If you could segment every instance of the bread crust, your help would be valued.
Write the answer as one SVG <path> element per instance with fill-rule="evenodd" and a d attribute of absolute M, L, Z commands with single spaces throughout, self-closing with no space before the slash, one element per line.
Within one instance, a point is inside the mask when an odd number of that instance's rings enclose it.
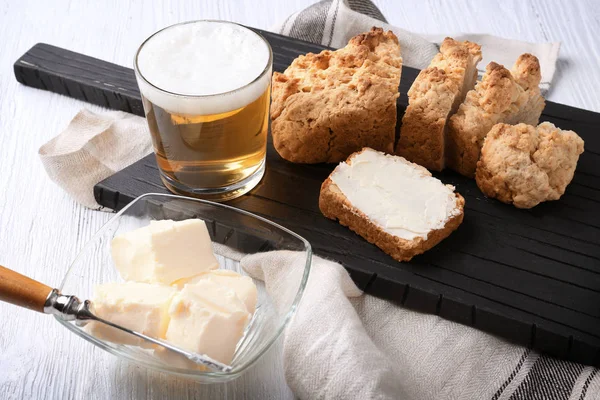
<path fill-rule="evenodd" d="M 468 177 L 474 177 L 484 139 L 492 127 L 498 123 L 506 123 L 511 124 L 524 123 L 532 125 L 537 125 L 545 103 L 538 86 L 541 79 L 541 73 L 538 59 L 530 54 L 523 54 L 516 61 L 512 73 L 502 65 L 492 62 L 487 67 L 482 80 L 468 93 L 464 102 L 449 120 L 446 153 L 447 166 Z"/>
<path fill-rule="evenodd" d="M 584 150 L 584 141 L 574 131 L 562 131 L 546 121 L 537 127 L 524 124 L 510 125 L 501 123 L 494 126 L 485 139 L 476 171 L 476 182 L 481 191 L 488 197 L 494 198 L 518 208 L 531 208 L 544 201 L 557 200 L 563 195 L 574 174 L 579 156 Z"/>
<path fill-rule="evenodd" d="M 360 210 L 354 207 L 329 176 L 323 183 L 320 190 L 319 207 L 324 216 L 333 220 L 337 220 L 340 224 L 346 226 L 365 239 L 378 247 L 397 261 L 409 261 L 415 256 L 432 248 L 456 230 L 463 221 L 465 200 L 461 195 L 455 192 L 457 200 L 457 207 L 461 212 L 450 218 L 443 228 L 430 231 L 426 239 L 419 237 L 412 240 L 403 239 L 388 233 L 374 223 Z M 356 152 L 349 157 L 347 162 L 351 162 L 352 157 L 361 152 Z"/>
<path fill-rule="evenodd" d="M 447 120 L 457 109 L 469 90 L 473 89 L 477 76 L 476 66 L 481 59 L 481 50 L 479 45 L 468 41 L 459 42 L 451 38 L 446 38 L 443 42 L 438 53 L 427 68 L 421 71 L 408 92 L 409 104 L 402 120 L 400 138 L 396 148 L 396 154 L 404 157 L 408 160 L 423 166 L 430 170 L 442 171 L 445 165 L 445 141 Z"/>
<path fill-rule="evenodd" d="M 396 114 L 396 104 L 402 64 L 398 39 L 391 31 L 385 32 L 380 28 L 372 28 L 369 32 L 354 36 L 345 48 L 335 51 L 326 50 L 318 54 L 309 53 L 294 60 L 283 74 L 274 72 L 272 80 L 271 128 L 275 150 L 286 160 L 299 163 L 340 162 L 350 154 L 367 146 L 381 151 L 392 152 L 395 138 Z"/>

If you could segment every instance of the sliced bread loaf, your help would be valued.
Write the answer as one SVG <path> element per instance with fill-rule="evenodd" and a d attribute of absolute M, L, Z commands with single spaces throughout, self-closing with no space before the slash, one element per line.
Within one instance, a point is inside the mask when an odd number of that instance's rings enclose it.
<path fill-rule="evenodd" d="M 286 160 L 297 163 L 339 162 L 366 146 L 393 153 L 396 121 L 396 103 L 401 73 L 402 61 L 398 39 L 391 31 L 384 32 L 381 28 L 373 28 L 368 32 L 355 36 L 346 47 L 335 51 L 325 50 L 318 54 L 301 55 L 282 73 L 274 72 L 272 80 L 271 129 L 274 148 Z"/>
<path fill-rule="evenodd" d="M 396 148 L 396 154 L 431 170 L 441 171 L 445 165 L 445 141 L 447 120 L 454 114 L 464 99 L 468 91 L 474 88 L 477 77 L 477 64 L 482 59 L 480 45 L 466 41 L 460 42 L 448 37 L 441 44 L 440 51 L 427 68 L 421 71 L 408 92 L 409 104 L 402 120 L 400 138 Z"/>
<path fill-rule="evenodd" d="M 468 177 L 474 177 L 477 164 L 485 137 L 494 125 L 498 123 L 516 124 L 521 123 L 532 125 L 537 125 L 545 103 L 538 86 L 541 79 L 539 60 L 531 54 L 523 54 L 518 59 L 513 67 L 512 72 L 501 65 L 493 62 L 487 65 L 486 72 L 481 81 L 468 93 L 466 98 L 457 111 L 449 120 L 446 153 L 446 161 L 449 167 Z"/>

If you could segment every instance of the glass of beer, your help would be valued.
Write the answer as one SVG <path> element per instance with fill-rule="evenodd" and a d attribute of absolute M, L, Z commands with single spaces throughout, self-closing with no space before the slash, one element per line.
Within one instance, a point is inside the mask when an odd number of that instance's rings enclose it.
<path fill-rule="evenodd" d="M 202 20 L 177 24 L 156 32 L 141 45 L 135 57 L 135 71 L 154 148 L 160 176 L 166 187 L 172 192 L 217 201 L 226 201 L 242 195 L 257 185 L 264 174 L 270 98 L 270 82 L 272 71 L 272 52 L 269 44 L 263 37 L 251 30 L 235 23 L 220 21 Z"/>

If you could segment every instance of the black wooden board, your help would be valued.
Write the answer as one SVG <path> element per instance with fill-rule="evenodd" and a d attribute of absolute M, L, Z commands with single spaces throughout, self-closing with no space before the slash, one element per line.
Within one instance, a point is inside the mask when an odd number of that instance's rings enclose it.
<path fill-rule="evenodd" d="M 437 175 L 443 182 L 453 184 L 466 200 L 465 218 L 460 228 L 435 248 L 407 263 L 399 263 L 344 227 L 323 217 L 317 208 L 320 184 L 332 170 L 332 165 L 294 165 L 280 158 L 269 142 L 266 174 L 261 183 L 250 193 L 228 203 L 235 206 L 266 217 L 298 233 L 311 242 L 316 254 L 342 263 L 359 286 L 367 292 L 399 303 L 407 307 L 459 322 L 556 356 L 588 364 L 600 365 L 600 161 L 600 114 L 549 102 L 541 119 L 579 133 L 585 140 L 585 153 L 581 156 L 574 179 L 561 200 L 542 204 L 530 210 L 520 210 L 483 196 L 473 181 L 449 171 Z M 132 70 L 45 44 L 37 44 L 14 64 L 17 80 L 27 85 L 55 92 L 107 107 L 143 115 L 140 97 Z M 117 210 L 139 195 L 150 192 L 167 193 L 160 181 L 153 156 L 149 156 L 95 186 L 95 196 L 99 203 Z M 324 47 L 266 32 L 260 31 L 272 45 L 274 53 L 274 70 L 283 71 L 298 54 L 321 51 Z M 398 112 L 400 120 L 407 103 L 406 92 L 419 71 L 405 67 L 402 74 Z"/>

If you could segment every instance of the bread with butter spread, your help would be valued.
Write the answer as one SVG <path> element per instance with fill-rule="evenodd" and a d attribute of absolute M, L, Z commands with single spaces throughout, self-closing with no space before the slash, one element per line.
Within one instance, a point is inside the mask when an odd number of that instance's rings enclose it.
<path fill-rule="evenodd" d="M 319 205 L 321 212 L 328 218 L 339 221 L 398 261 L 408 261 L 415 256 L 432 248 L 458 228 L 463 219 L 465 202 L 462 196 L 454 191 L 454 186 L 444 184 L 432 176 L 428 170 L 401 157 L 390 155 L 368 148 L 364 149 L 349 156 L 345 162 L 341 162 L 321 186 Z"/>

